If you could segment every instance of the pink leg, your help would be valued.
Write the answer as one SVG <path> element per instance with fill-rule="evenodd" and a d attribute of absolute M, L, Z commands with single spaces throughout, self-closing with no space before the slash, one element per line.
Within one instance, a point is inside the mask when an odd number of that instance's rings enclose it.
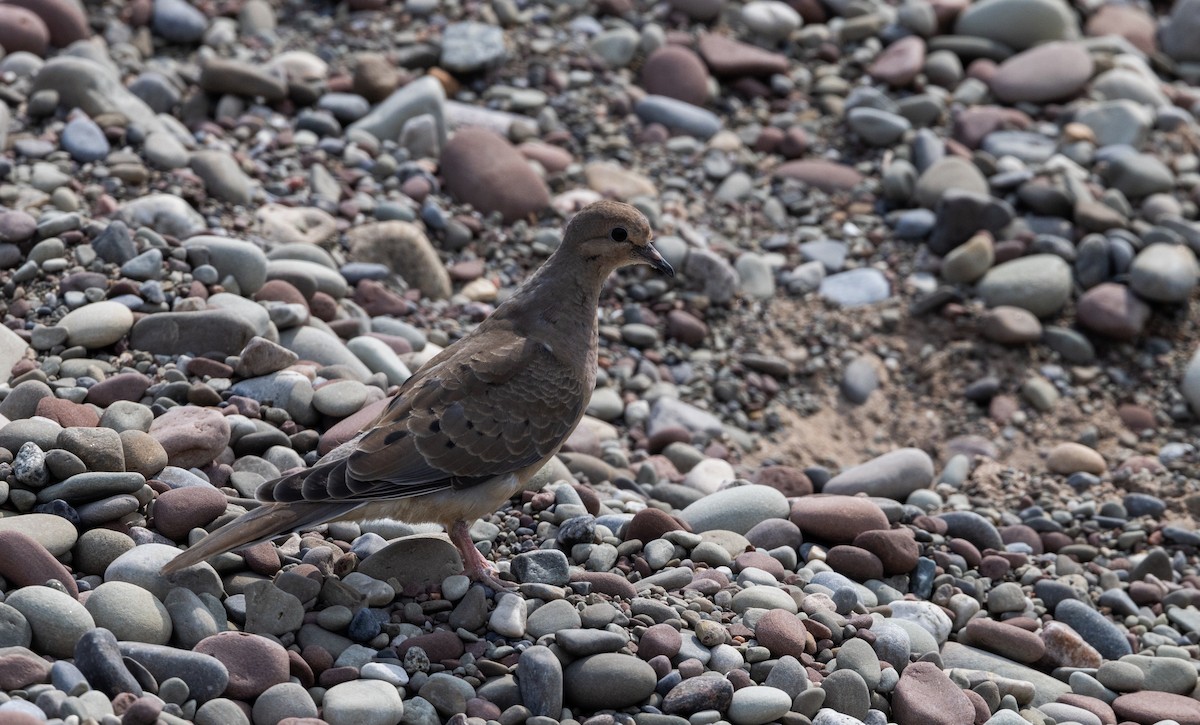
<path fill-rule="evenodd" d="M 504 581 L 498 577 L 496 567 L 477 550 L 470 536 L 468 523 L 462 520 L 456 520 L 448 529 L 448 533 L 451 540 L 460 553 L 464 566 L 464 573 L 473 581 L 481 583 L 499 592 L 515 588 L 514 583 Z"/>

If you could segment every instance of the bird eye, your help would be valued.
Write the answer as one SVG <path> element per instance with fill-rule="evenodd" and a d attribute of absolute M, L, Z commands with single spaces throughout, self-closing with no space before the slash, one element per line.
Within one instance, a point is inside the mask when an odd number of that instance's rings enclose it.
<path fill-rule="evenodd" d="M 628 238 L 628 233 L 626 229 L 621 227 L 615 227 L 610 232 L 610 237 L 613 241 L 620 242 L 625 242 Z"/>

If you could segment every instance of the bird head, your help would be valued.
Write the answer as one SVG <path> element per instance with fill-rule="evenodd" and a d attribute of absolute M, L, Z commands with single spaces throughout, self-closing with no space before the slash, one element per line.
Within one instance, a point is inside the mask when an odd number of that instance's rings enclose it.
<path fill-rule="evenodd" d="M 668 276 L 674 276 L 674 270 L 651 243 L 653 235 L 648 221 L 642 213 L 629 204 L 607 200 L 590 204 L 572 218 L 565 230 L 563 246 L 583 260 L 600 266 L 609 271 L 626 266 L 638 264 L 647 265 Z"/>

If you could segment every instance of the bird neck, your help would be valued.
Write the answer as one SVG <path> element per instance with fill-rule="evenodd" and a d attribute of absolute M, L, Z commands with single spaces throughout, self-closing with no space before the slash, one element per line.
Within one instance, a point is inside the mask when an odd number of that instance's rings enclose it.
<path fill-rule="evenodd" d="M 565 253 L 560 250 L 551 256 L 527 283 L 533 303 L 543 321 L 554 324 L 559 320 L 574 322 L 582 318 L 588 320 L 593 326 L 602 288 L 612 270 L 600 268 L 574 254 Z"/>

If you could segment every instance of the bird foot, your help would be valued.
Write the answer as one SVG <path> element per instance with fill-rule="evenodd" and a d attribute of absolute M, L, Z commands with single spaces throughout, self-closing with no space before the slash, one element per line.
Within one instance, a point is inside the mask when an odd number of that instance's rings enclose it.
<path fill-rule="evenodd" d="M 499 578 L 499 572 L 495 565 L 483 556 L 475 546 L 469 535 L 469 529 L 465 521 L 458 521 L 448 528 L 448 532 L 452 542 L 460 552 L 464 567 L 464 574 L 474 582 L 480 583 L 491 588 L 497 592 L 510 591 L 515 589 L 517 585 Z"/>
<path fill-rule="evenodd" d="M 499 578 L 498 571 L 493 564 L 484 560 L 485 566 L 469 566 L 464 569 L 464 574 L 474 582 L 480 583 L 492 589 L 497 593 L 516 590 L 517 586 L 516 582 L 510 582 Z"/>

